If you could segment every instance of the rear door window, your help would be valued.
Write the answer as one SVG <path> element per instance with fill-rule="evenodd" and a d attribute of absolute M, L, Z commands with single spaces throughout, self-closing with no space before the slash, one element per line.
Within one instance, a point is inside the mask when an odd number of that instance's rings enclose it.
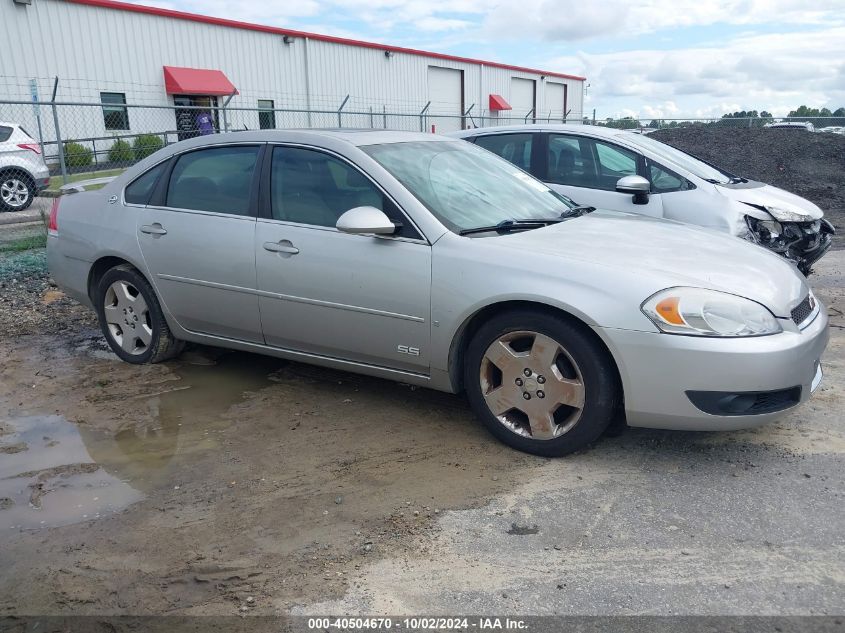
<path fill-rule="evenodd" d="M 197 150 L 184 154 L 178 158 L 171 174 L 167 190 L 165 205 L 169 207 L 239 215 L 250 215 L 250 203 L 259 146 L 226 146 Z"/>
<path fill-rule="evenodd" d="M 595 166 L 592 151 L 592 144 L 590 140 L 582 137 L 557 134 L 549 134 L 549 141 L 547 182 L 558 184 L 582 187 L 595 187 L 597 182 Z"/>
<path fill-rule="evenodd" d="M 488 135 L 476 137 L 475 143 L 481 147 L 498 155 L 526 171 L 531 171 L 531 160 L 533 137 L 532 133 Z"/>

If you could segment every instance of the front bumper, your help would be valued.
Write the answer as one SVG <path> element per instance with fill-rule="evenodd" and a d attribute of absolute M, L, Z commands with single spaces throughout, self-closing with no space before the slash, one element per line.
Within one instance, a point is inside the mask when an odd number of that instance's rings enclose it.
<path fill-rule="evenodd" d="M 697 337 L 602 328 L 594 328 L 608 346 L 618 364 L 623 385 L 627 423 L 631 426 L 668 429 L 713 431 L 746 428 L 761 425 L 779 417 L 811 397 L 821 375 L 820 360 L 828 341 L 827 314 L 822 305 L 818 315 L 804 330 L 793 329 L 771 336 L 728 339 Z M 693 403 L 688 392 L 724 392 L 739 393 L 789 390 L 800 386 L 797 402 L 776 411 L 747 415 L 716 415 L 704 412 Z"/>

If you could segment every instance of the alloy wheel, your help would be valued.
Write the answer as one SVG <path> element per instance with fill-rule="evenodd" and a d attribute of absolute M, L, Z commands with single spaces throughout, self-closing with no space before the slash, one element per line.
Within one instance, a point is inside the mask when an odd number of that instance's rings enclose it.
<path fill-rule="evenodd" d="M 15 208 L 23 207 L 30 195 L 29 188 L 25 182 L 15 177 L 11 177 L 0 183 L 0 198 L 8 207 Z"/>
<path fill-rule="evenodd" d="M 581 372 L 571 355 L 557 341 L 546 335 L 531 331 L 514 331 L 502 335 L 489 346 L 482 359 L 479 376 L 482 395 L 491 413 L 507 428 L 518 435 L 537 440 L 551 440 L 565 434 L 580 421 L 584 407 L 585 387 Z"/>
<path fill-rule="evenodd" d="M 105 293 L 104 302 L 104 314 L 109 333 L 118 346 L 127 353 L 133 355 L 139 355 L 145 353 L 152 341 L 152 326 L 150 312 L 146 301 L 138 289 L 130 283 L 124 280 L 118 280 L 111 284 Z"/>

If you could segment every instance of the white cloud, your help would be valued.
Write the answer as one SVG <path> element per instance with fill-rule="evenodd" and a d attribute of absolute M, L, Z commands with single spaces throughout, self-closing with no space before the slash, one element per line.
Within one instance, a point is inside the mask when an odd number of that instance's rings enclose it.
<path fill-rule="evenodd" d="M 766 109 L 777 115 L 784 114 L 801 104 L 834 109 L 845 104 L 845 69 L 845 25 L 809 32 L 740 36 L 716 46 L 669 50 L 642 49 L 600 54 L 583 53 L 549 60 L 546 64 L 552 68 L 585 74 L 591 85 L 589 93 L 591 104 L 611 116 L 624 107 L 644 116 L 685 116 L 701 113 L 706 116 L 732 111 L 746 109 Z"/>
<path fill-rule="evenodd" d="M 817 0 L 810 9 L 803 0 L 641 0 L 634 2 L 627 0 L 606 0 L 588 3 L 581 0 L 522 0 L 518 3 L 504 2 L 493 5 L 484 24 L 489 31 L 499 36 L 514 38 L 541 38 L 548 41 L 576 41 L 611 35 L 636 36 L 674 28 L 720 24 L 751 25 L 782 23 L 797 25 L 835 25 L 845 23 L 841 0 Z"/>

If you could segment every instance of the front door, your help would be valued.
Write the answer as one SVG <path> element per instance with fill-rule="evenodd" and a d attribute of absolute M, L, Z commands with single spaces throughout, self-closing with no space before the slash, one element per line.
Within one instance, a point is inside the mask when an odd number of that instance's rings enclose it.
<path fill-rule="evenodd" d="M 255 145 L 228 145 L 201 149 L 185 153 L 178 157 L 167 181 L 160 184 L 151 205 L 139 210 L 137 227 L 138 242 L 160 299 L 179 324 L 189 331 L 251 342 L 263 343 L 258 310 L 254 248 L 257 175 L 255 169 L 260 148 Z"/>
<path fill-rule="evenodd" d="M 635 204 L 632 195 L 616 192 L 616 182 L 624 176 L 641 174 L 640 164 L 643 159 L 639 154 L 615 144 L 577 135 L 548 134 L 548 161 L 546 175 L 538 175 L 551 187 L 582 205 L 589 205 L 601 209 L 630 212 L 658 217 L 663 217 L 662 199 L 659 194 L 650 194 L 648 204 Z"/>
<path fill-rule="evenodd" d="M 307 148 L 278 146 L 273 148 L 265 209 L 256 226 L 255 249 L 261 319 L 267 345 L 400 370 L 427 373 L 429 365 L 431 260 L 431 248 L 388 197 L 354 166 L 333 154 Z M 338 218 L 346 211 L 357 206 L 374 206 L 404 225 L 395 237 L 345 234 L 334 228 Z"/>

